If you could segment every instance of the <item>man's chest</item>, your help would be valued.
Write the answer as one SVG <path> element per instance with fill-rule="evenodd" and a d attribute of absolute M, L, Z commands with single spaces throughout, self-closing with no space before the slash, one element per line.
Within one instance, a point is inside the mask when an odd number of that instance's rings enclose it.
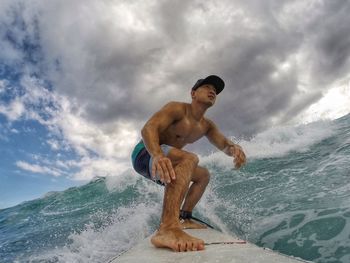
<path fill-rule="evenodd" d="M 182 140 L 180 139 L 184 140 L 189 143 L 193 142 L 197 140 L 203 136 L 206 132 L 206 126 L 204 122 L 200 121 L 200 122 L 186 118 L 183 119 L 171 125 L 170 130 L 171 128 L 171 132 L 177 139 Z"/>

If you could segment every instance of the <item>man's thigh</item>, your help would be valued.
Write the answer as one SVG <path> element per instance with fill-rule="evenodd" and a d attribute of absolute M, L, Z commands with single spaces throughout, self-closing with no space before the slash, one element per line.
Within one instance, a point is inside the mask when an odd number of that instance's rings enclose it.
<path fill-rule="evenodd" d="M 193 153 L 180 149 L 179 149 L 172 147 L 168 153 L 167 156 L 171 161 L 174 168 L 180 163 L 185 160 L 191 160 L 195 162 L 198 162 L 198 156 Z"/>

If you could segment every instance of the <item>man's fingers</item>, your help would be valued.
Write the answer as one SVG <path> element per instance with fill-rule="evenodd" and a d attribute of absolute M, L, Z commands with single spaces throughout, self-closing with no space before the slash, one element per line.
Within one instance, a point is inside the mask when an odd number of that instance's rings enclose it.
<path fill-rule="evenodd" d="M 154 162 L 152 162 L 152 172 L 151 173 L 152 179 L 155 179 L 156 178 L 156 174 L 157 170 L 156 167 L 156 163 Z"/>
<path fill-rule="evenodd" d="M 176 178 L 176 174 L 172 166 L 171 169 L 171 176 L 174 181 Z"/>
<path fill-rule="evenodd" d="M 162 167 L 158 161 L 157 166 L 157 173 L 159 176 L 160 181 L 164 182 L 164 173 Z"/>
<path fill-rule="evenodd" d="M 175 177 L 175 173 L 171 162 L 169 158 L 165 157 L 158 157 L 157 159 L 156 157 L 152 163 L 152 174 L 151 172 L 152 179 L 155 179 L 158 174 L 160 181 L 162 181 L 164 183 L 170 183 L 173 178 L 174 181 Z"/>
<path fill-rule="evenodd" d="M 240 165 L 241 166 L 245 164 L 245 158 L 241 156 L 238 158 L 238 162 Z"/>
<path fill-rule="evenodd" d="M 166 183 L 170 183 L 171 182 L 170 177 L 166 163 L 165 159 L 164 161 L 161 162 L 161 166 L 163 174 L 163 178 Z"/>
<path fill-rule="evenodd" d="M 245 160 L 246 158 L 246 156 L 244 152 L 243 151 L 242 149 L 240 152 L 240 155 L 243 157 L 241 158 Z"/>
<path fill-rule="evenodd" d="M 234 147 L 235 164 L 235 168 L 238 169 L 243 165 L 246 163 L 246 158 L 245 154 L 242 149 L 241 147 L 237 146 L 238 147 Z"/>
<path fill-rule="evenodd" d="M 246 156 L 242 150 L 241 155 L 242 163 L 245 164 L 246 162 Z"/>
<path fill-rule="evenodd" d="M 242 154 L 239 154 L 237 159 L 238 159 L 240 163 L 243 163 L 244 162 L 244 158 Z"/>
<path fill-rule="evenodd" d="M 172 180 L 175 180 L 176 177 L 175 172 L 174 170 L 171 162 L 169 158 L 166 163 L 167 168 L 169 173 Z"/>

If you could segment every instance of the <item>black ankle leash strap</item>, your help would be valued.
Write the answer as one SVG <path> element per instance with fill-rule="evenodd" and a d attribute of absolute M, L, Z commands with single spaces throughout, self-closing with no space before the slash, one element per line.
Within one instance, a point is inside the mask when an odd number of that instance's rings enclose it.
<path fill-rule="evenodd" d="M 203 221 L 199 219 L 192 216 L 192 212 L 181 210 L 180 211 L 180 219 L 192 219 L 197 221 L 203 224 L 204 224 L 210 228 L 214 229 L 214 227 Z"/>

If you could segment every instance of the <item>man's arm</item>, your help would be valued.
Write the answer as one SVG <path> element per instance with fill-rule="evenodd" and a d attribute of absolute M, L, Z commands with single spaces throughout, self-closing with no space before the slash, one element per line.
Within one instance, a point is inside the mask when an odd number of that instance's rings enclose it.
<path fill-rule="evenodd" d="M 207 131 L 206 136 L 211 143 L 226 154 L 235 158 L 235 168 L 239 168 L 246 163 L 246 158 L 245 154 L 243 150 L 239 145 L 234 143 L 223 135 L 216 126 L 211 120 L 207 120 L 209 126 Z"/>
<path fill-rule="evenodd" d="M 170 159 L 166 158 L 160 147 L 160 134 L 166 130 L 171 124 L 183 117 L 185 113 L 185 109 L 182 103 L 174 102 L 170 102 L 157 112 L 148 120 L 144 126 L 141 131 L 143 141 L 148 151 L 153 158 L 152 169 L 152 175 L 154 178 L 157 172 L 160 177 L 161 181 L 170 183 L 170 178 L 175 179 L 175 173 L 172 166 Z"/>

